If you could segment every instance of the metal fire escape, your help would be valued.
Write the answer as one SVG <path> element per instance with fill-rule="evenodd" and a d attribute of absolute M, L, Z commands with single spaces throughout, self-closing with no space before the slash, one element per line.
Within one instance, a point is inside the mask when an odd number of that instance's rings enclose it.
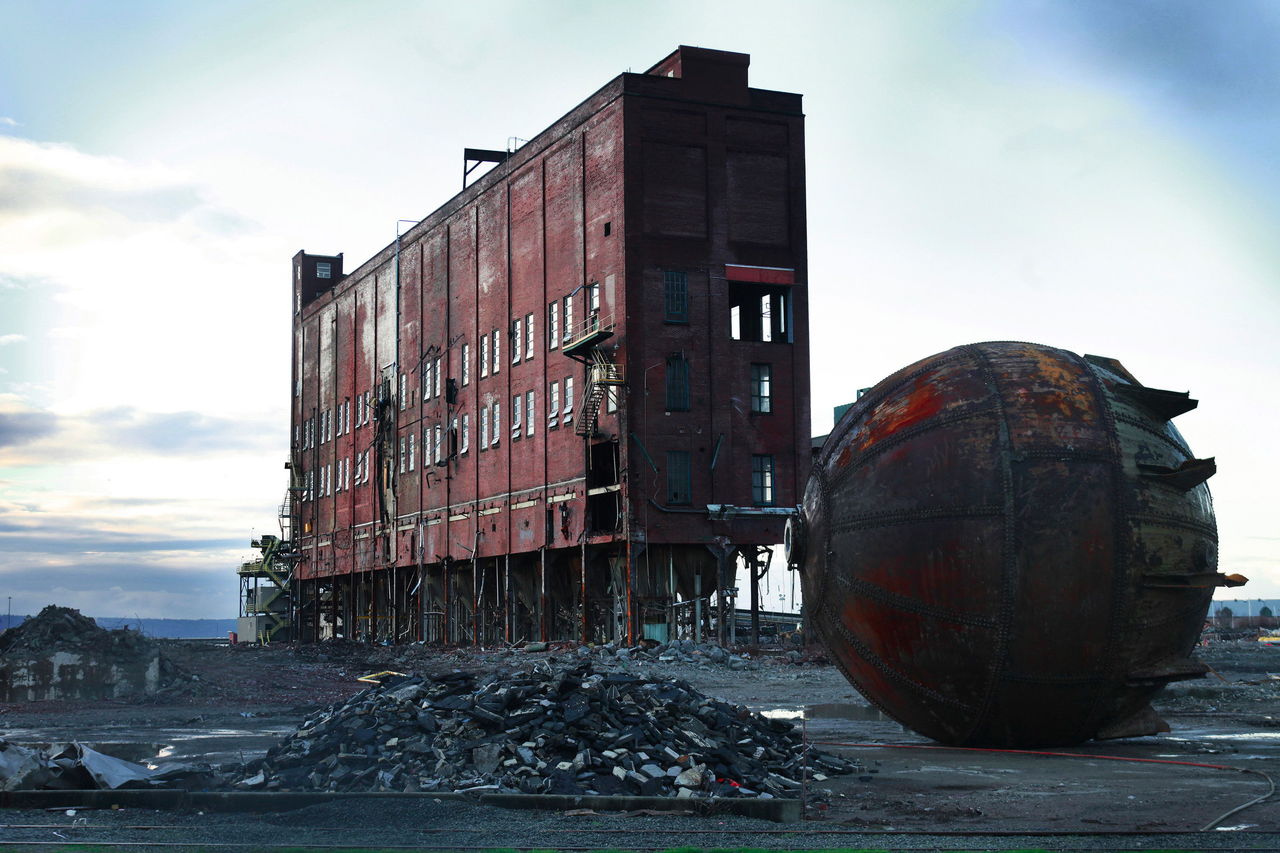
<path fill-rule="evenodd" d="M 588 368 L 587 383 L 583 396 L 583 404 L 575 424 L 575 433 L 585 438 L 595 434 L 598 413 L 610 389 L 624 385 L 624 379 L 618 367 L 599 345 L 613 335 L 615 326 L 612 318 L 593 310 L 580 325 L 571 332 L 562 349 L 565 355 L 584 362 Z"/>

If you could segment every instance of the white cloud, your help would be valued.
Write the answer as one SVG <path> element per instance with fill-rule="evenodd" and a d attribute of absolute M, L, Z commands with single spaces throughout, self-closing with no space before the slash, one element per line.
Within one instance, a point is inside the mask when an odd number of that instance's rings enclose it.
<path fill-rule="evenodd" d="M 22 334 L 14 333 L 0 335 L 0 346 L 4 346 L 27 341 L 27 336 Z"/>
<path fill-rule="evenodd" d="M 8 116 L 0 116 L 0 126 L 13 127 L 19 127 L 20 123 Z"/>

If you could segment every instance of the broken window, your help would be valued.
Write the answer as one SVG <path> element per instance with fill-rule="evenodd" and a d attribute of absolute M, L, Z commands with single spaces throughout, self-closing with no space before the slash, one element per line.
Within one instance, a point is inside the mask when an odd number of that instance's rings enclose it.
<path fill-rule="evenodd" d="M 735 340 L 767 342 L 790 342 L 788 311 L 790 288 L 783 286 L 729 282 L 729 290 L 731 338 Z"/>
<path fill-rule="evenodd" d="M 755 505 L 760 506 L 774 505 L 774 457 L 770 455 L 752 455 L 752 500 Z"/>
<path fill-rule="evenodd" d="M 682 353 L 674 353 L 666 359 L 666 411 L 688 411 L 690 404 L 689 373 L 689 365 Z"/>
<path fill-rule="evenodd" d="M 521 430 L 523 406 L 523 395 L 517 394 L 512 397 L 511 422 L 511 436 L 513 441 L 518 440 L 521 436 Z"/>
<path fill-rule="evenodd" d="M 470 414 L 462 414 L 461 423 L 461 453 L 466 454 L 469 450 L 470 422 Z"/>
<path fill-rule="evenodd" d="M 688 323 L 688 281 L 687 273 L 682 271 L 668 270 L 664 272 L 664 318 L 666 322 L 677 323 Z"/>
<path fill-rule="evenodd" d="M 673 505 L 687 505 L 691 503 L 691 479 L 690 456 L 689 451 L 668 451 L 666 455 L 667 469 L 667 503 Z"/>
<path fill-rule="evenodd" d="M 558 425 L 559 406 L 560 402 L 559 382 L 553 380 L 549 384 L 548 414 L 549 428 L 554 430 Z"/>
<path fill-rule="evenodd" d="M 517 318 L 512 321 L 512 329 L 511 333 L 512 343 L 512 364 L 516 364 L 520 362 L 521 358 L 522 345 L 523 339 L 522 335 L 523 319 Z"/>
<path fill-rule="evenodd" d="M 751 411 L 757 413 L 772 413 L 771 386 L 771 364 L 752 363 L 751 368 Z"/>

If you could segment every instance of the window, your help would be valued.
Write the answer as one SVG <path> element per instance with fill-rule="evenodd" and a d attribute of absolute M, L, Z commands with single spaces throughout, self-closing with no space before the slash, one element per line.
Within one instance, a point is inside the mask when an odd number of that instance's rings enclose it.
<path fill-rule="evenodd" d="M 689 379 L 689 365 L 682 353 L 670 355 L 666 362 L 666 411 L 688 411 L 690 404 Z"/>
<path fill-rule="evenodd" d="M 729 282 L 729 292 L 731 339 L 764 342 L 790 342 L 790 331 L 788 327 L 788 303 L 790 299 L 790 291 L 787 287 Z"/>
<path fill-rule="evenodd" d="M 564 378 L 564 412 L 567 417 L 572 411 L 574 403 L 574 384 L 572 375 Z"/>
<path fill-rule="evenodd" d="M 328 262 L 317 262 L 316 267 L 316 277 L 319 279 L 327 279 L 331 278 L 331 264 Z"/>
<path fill-rule="evenodd" d="M 499 445 L 501 416 L 500 409 L 500 402 L 496 401 L 492 403 L 492 416 L 491 420 L 492 434 L 491 445 L 495 447 Z"/>
<path fill-rule="evenodd" d="M 433 428 L 433 458 L 436 464 L 442 464 L 445 460 L 443 442 L 443 432 L 442 425 L 436 424 Z"/>
<path fill-rule="evenodd" d="M 535 392 L 531 390 L 525 394 L 525 410 L 526 432 L 529 437 L 535 435 L 536 419 L 536 415 Z"/>
<path fill-rule="evenodd" d="M 567 341 L 571 340 L 573 333 L 573 295 L 569 294 L 563 298 L 563 321 L 564 325 L 563 332 L 563 340 Z"/>
<path fill-rule="evenodd" d="M 666 322 L 677 323 L 688 323 L 688 296 L 687 273 L 680 271 L 666 270 L 664 274 L 664 318 Z"/>
<path fill-rule="evenodd" d="M 548 325 L 549 341 L 548 348 L 552 350 L 557 348 L 559 341 L 559 301 L 548 304 Z"/>
<path fill-rule="evenodd" d="M 341 411 L 340 434 L 345 434 L 349 433 L 351 428 L 350 421 L 350 400 L 348 399 L 341 404 Z"/>
<path fill-rule="evenodd" d="M 407 469 L 407 437 L 401 436 L 399 440 L 399 473 L 405 473 Z"/>
<path fill-rule="evenodd" d="M 462 344 L 461 349 L 461 384 L 465 386 L 470 383 L 470 349 L 469 344 Z"/>
<path fill-rule="evenodd" d="M 533 313 L 528 313 L 525 318 L 525 359 L 531 359 L 534 357 L 535 343 L 535 336 L 534 317 Z M 514 343 L 518 348 L 519 342 L 518 340 Z"/>
<path fill-rule="evenodd" d="M 500 341 L 501 339 L 500 330 L 494 329 L 492 333 L 492 374 L 497 375 L 500 370 Z"/>
<path fill-rule="evenodd" d="M 415 444 L 416 432 L 408 434 L 408 470 L 411 472 L 415 470 L 416 462 L 416 451 Z"/>
<path fill-rule="evenodd" d="M 755 505 L 762 506 L 774 505 L 774 457 L 770 455 L 752 455 L 752 500 Z"/>
<path fill-rule="evenodd" d="M 470 413 L 461 415 L 461 448 L 460 452 L 464 454 L 469 451 L 470 421 Z"/>
<path fill-rule="evenodd" d="M 487 377 L 489 368 L 489 338 L 487 334 L 480 338 L 479 355 L 479 374 L 481 378 Z"/>
<path fill-rule="evenodd" d="M 512 342 L 512 364 L 517 364 L 520 362 L 523 343 L 523 319 L 517 318 L 512 321 L 512 330 L 511 334 Z"/>
<path fill-rule="evenodd" d="M 441 464 L 445 458 L 456 458 L 459 453 L 459 418 L 455 415 L 451 420 L 445 438 L 447 441 L 447 448 L 441 448 L 441 458 L 436 461 Z"/>
<path fill-rule="evenodd" d="M 560 401 L 559 382 L 553 380 L 549 384 L 548 414 L 549 428 L 556 428 L 558 425 L 559 405 Z"/>
<path fill-rule="evenodd" d="M 441 371 L 441 359 L 437 356 L 433 361 L 432 366 L 433 396 L 440 397 L 442 384 Z"/>
<path fill-rule="evenodd" d="M 691 481 L 690 454 L 686 451 L 668 451 L 666 455 L 667 467 L 667 503 L 674 505 L 687 505 L 691 503 Z"/>
<path fill-rule="evenodd" d="M 372 390 L 367 390 L 364 395 L 365 399 L 365 418 L 364 422 L 367 424 L 373 419 L 372 402 Z"/>
<path fill-rule="evenodd" d="M 425 360 L 422 363 L 421 386 L 421 396 L 424 401 L 432 399 L 434 395 L 434 389 L 432 377 L 432 362 Z"/>
<path fill-rule="evenodd" d="M 512 397 L 511 418 L 511 436 L 513 441 L 519 439 L 521 435 L 521 429 L 523 406 L 523 395 L 517 394 Z"/>
<path fill-rule="evenodd" d="M 408 408 L 409 404 L 408 381 L 408 375 L 402 372 L 399 376 L 399 407 L 402 411 Z"/>
<path fill-rule="evenodd" d="M 480 407 L 479 430 L 479 449 L 482 451 L 488 448 L 488 430 L 489 426 L 488 421 L 489 412 L 488 407 Z"/>
<path fill-rule="evenodd" d="M 757 413 L 772 413 L 771 386 L 771 364 L 752 363 L 751 368 L 751 411 Z"/>
<path fill-rule="evenodd" d="M 615 386 L 611 386 L 606 389 L 606 412 L 615 414 L 618 410 L 618 388 Z"/>
<path fill-rule="evenodd" d="M 587 287 L 587 313 L 590 315 L 599 313 L 601 305 L 600 286 L 599 282 L 592 282 Z"/>

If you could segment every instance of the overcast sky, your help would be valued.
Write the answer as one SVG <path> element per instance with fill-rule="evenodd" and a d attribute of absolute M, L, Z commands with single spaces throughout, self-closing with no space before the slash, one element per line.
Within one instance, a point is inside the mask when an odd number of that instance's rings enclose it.
<path fill-rule="evenodd" d="M 273 531 L 286 482 L 290 258 L 298 250 L 346 254 L 352 267 L 394 238 L 396 219 L 423 217 L 458 190 L 462 147 L 504 148 L 509 137 L 531 137 L 621 71 L 645 69 L 682 43 L 751 53 L 751 85 L 806 95 L 814 430 L 828 431 L 832 408 L 901 366 L 958 344 L 995 339 L 1028 340 L 1118 358 L 1148 386 L 1191 391 L 1202 405 L 1176 422 L 1199 456 L 1217 456 L 1220 473 L 1211 481 L 1221 536 L 1221 568 L 1254 579 L 1228 597 L 1280 597 L 1277 418 L 1280 413 L 1280 3 L 1089 0 L 1050 2 L 497 2 L 481 3 L 79 2 L 0 0 L 0 592 L 20 614 L 57 602 L 100 616 L 232 617 L 237 610 L 234 566 L 247 555 L 250 535 Z"/>

